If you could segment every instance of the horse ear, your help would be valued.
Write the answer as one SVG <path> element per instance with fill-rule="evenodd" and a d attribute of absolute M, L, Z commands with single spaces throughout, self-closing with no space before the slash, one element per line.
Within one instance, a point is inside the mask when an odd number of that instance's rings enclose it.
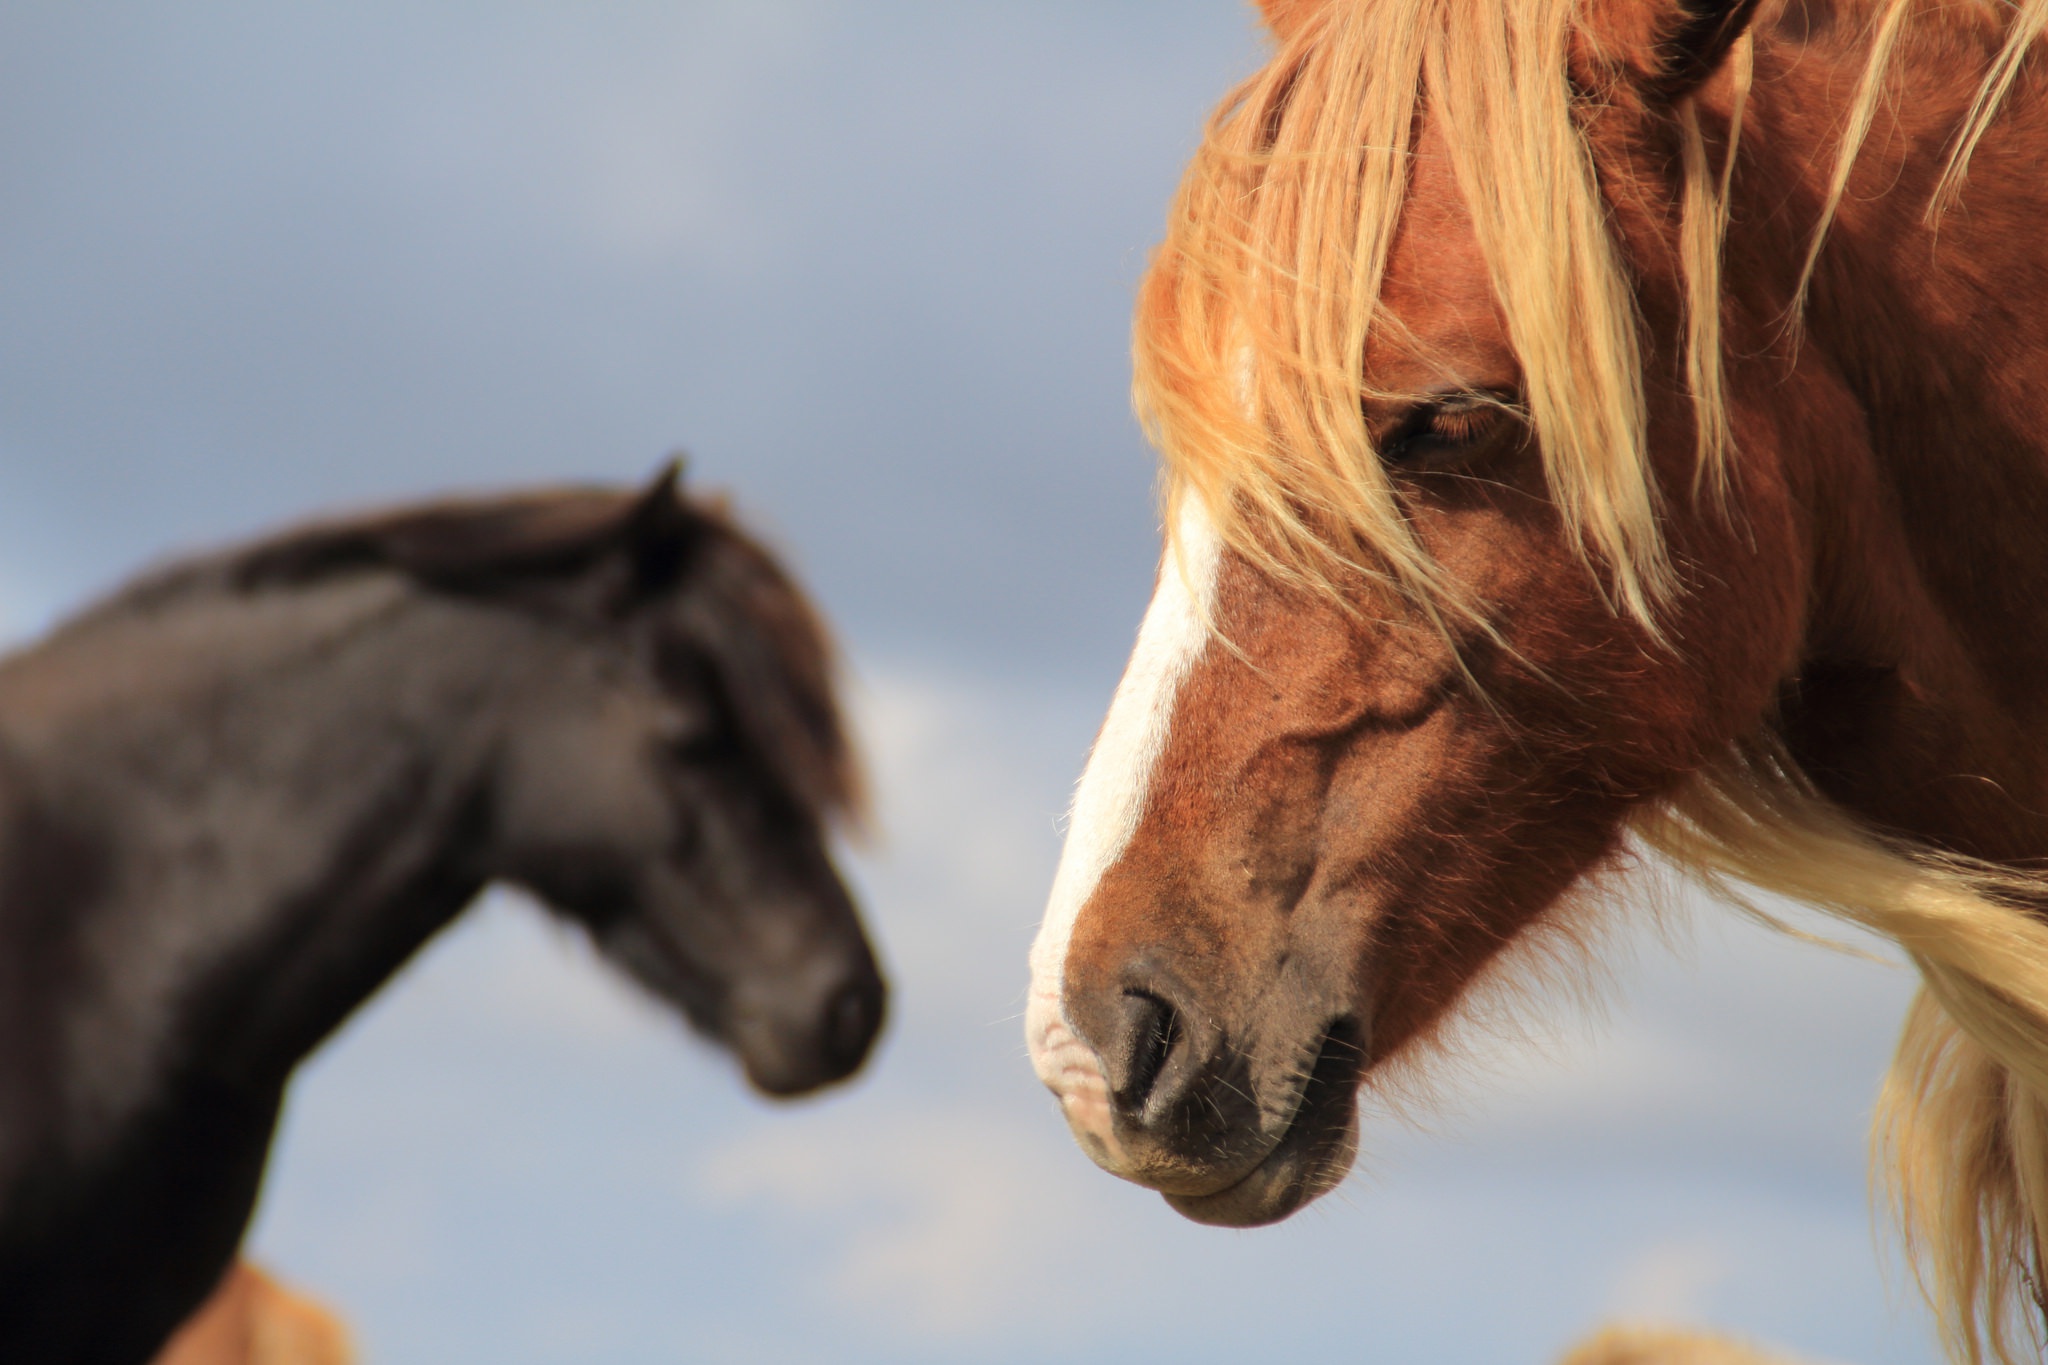
<path fill-rule="evenodd" d="M 662 521 L 683 509 L 680 485 L 687 456 L 679 450 L 661 464 L 648 482 L 635 497 L 625 520 L 628 524 Z"/>
<path fill-rule="evenodd" d="M 1574 63 L 1595 87 L 1606 83 L 1594 73 L 1603 71 L 1609 79 L 1619 76 L 1653 102 L 1671 103 L 1690 95 L 1715 74 L 1756 16 L 1759 0 L 1593 0 L 1584 10 Z"/>
<path fill-rule="evenodd" d="M 1325 6 L 1328 0 L 1258 0 L 1263 19 L 1269 30 L 1283 43 L 1293 38 L 1306 24 L 1313 14 Z"/>
<path fill-rule="evenodd" d="M 685 500 L 679 488 L 684 458 L 679 452 L 663 464 L 635 499 L 620 523 L 619 541 L 631 565 L 633 586 L 640 592 L 658 591 L 673 582 L 700 528 L 700 520 Z"/>
<path fill-rule="evenodd" d="M 1680 0 L 1677 26 L 1663 45 L 1659 94 L 1672 101 L 1690 94 L 1717 71 L 1737 41 L 1747 32 L 1759 7 L 1758 0 Z"/>

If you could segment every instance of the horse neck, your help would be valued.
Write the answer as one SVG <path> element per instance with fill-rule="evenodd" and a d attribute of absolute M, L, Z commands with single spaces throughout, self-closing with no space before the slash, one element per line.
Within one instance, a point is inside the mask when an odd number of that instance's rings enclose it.
<path fill-rule="evenodd" d="M 1824 787 L 1878 822 L 1993 858 L 2048 853 L 2048 826 L 2030 813 L 2048 799 L 2048 556 L 2048 345 L 2048 186 L 2036 169 L 2048 155 L 2048 94 L 2040 81 L 2022 82 L 1977 152 L 1961 201 L 1933 223 L 1925 213 L 1960 122 L 1997 41 L 1996 34 L 1931 13 L 1915 17 L 1926 29 L 1902 42 L 1892 80 L 1819 261 L 1801 339 L 1789 341 L 1781 326 L 1792 280 L 1817 220 L 1841 125 L 1868 47 L 1859 23 L 1795 40 L 1782 29 L 1758 44 L 1757 83 L 1729 245 L 1730 285 L 1748 288 L 1775 405 L 1793 433 L 1784 456 L 1795 496 L 1809 517 L 1814 560 L 1807 696 L 1840 733 L 1810 734 Z"/>
<path fill-rule="evenodd" d="M 390 580 L 366 579 L 283 592 L 207 595 L 138 612 L 105 611 L 0 669 L 0 742 L 12 757 L 11 859 L 46 857 L 30 847 L 75 849 L 98 873 L 69 883 L 67 902 L 0 905 L 0 933 L 43 925 L 32 955 L 43 965 L 33 992 L 51 1051 L 34 1064 L 72 1142 L 110 1133 L 190 1071 L 254 1086 L 279 1086 L 292 1065 L 477 891 L 482 877 L 461 863 L 461 833 L 489 746 L 489 697 L 498 680 L 485 640 L 463 647 L 480 614 L 424 599 Z"/>

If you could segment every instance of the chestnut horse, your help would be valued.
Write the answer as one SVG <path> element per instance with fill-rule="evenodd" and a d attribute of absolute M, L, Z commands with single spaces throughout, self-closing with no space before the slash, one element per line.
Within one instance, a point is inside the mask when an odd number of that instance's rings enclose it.
<path fill-rule="evenodd" d="M 1805 900 L 1898 940 L 1924 977 L 1879 1108 L 1890 1186 L 1955 1356 L 2011 1360 L 2037 1332 L 2048 1213 L 2048 924 L 2048 647 L 2048 104 L 2036 37 L 2048 7 L 1898 0 L 1270 0 L 1277 51 L 1213 116 L 1140 295 L 1135 340 L 1137 405 L 1164 457 L 1167 549 L 1133 655 L 1083 775 L 1033 964 L 1026 1033 L 1035 1065 L 1089 1155 L 1201 1221 L 1245 1226 L 1279 1219 L 1340 1181 L 1354 1156 L 1358 1089 L 1418 1065 L 1473 991 L 1537 949 L 1584 939 L 1586 888 L 1625 861 L 1631 834 L 1725 889 L 1738 882 Z"/>
<path fill-rule="evenodd" d="M 150 1365 L 353 1365 L 358 1357 L 345 1324 L 325 1306 L 288 1289 L 266 1273 L 245 1261 L 234 1265 L 201 1309 L 179 1327 Z M 1633 1362 L 1584 1362 L 1572 1357 L 1565 1365 L 1629 1365 Z"/>
<path fill-rule="evenodd" d="M 862 1063 L 881 1022 L 886 992 L 856 910 L 829 856 L 828 831 L 859 795 L 821 624 L 789 577 L 715 504 L 682 497 L 670 469 L 644 490 L 556 489 L 333 522 L 169 566 L 0 663 L 0 1360 L 45 1365 L 141 1365 L 222 1278 L 250 1215 L 285 1088 L 297 1063 L 492 881 L 521 885 L 590 936 L 601 954 L 735 1054 L 757 1089 L 788 1096 L 843 1079 Z"/>
<path fill-rule="evenodd" d="M 1716 1334 L 1673 1328 L 1609 1326 L 1573 1347 L 1557 1365 L 1819 1365 Z M 279 1365 L 298 1365 L 295 1361 Z"/>

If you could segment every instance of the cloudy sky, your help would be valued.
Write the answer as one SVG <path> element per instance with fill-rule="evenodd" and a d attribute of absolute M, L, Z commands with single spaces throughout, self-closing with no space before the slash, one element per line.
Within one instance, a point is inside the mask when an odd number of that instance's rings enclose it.
<path fill-rule="evenodd" d="M 1019 1035 L 1025 951 L 1057 851 L 1058 817 L 1142 609 L 1157 544 L 1147 455 L 1126 409 L 1130 293 L 1206 109 L 1261 53 L 1239 0 L 617 0 L 607 4 L 12 0 L 0 8 L 0 629 L 17 642 L 150 560 L 325 508 L 542 479 L 638 479 L 677 446 L 789 555 L 839 626 L 885 831 L 851 861 L 898 993 L 889 1035 L 860 1082 L 819 1100 L 777 1107 L 746 1095 L 725 1060 L 621 985 L 530 904 L 493 896 L 423 956 L 300 1074 L 252 1241 L 260 1257 L 345 1310 L 373 1362 L 951 1361 L 1324 1359 L 1534 1365 L 1609 1314 L 1704 1322 L 1863 1365 L 1932 1361 L 1923 1317 L 1873 1239 L 1863 1183 L 1864 1121 L 1909 986 L 1903 972 L 1778 939 L 1711 905 L 1679 914 L 1665 936 L 1623 914 L 1596 1009 L 1557 999 L 1473 1040 L 1427 1113 L 1373 1118 L 1360 1171 L 1343 1190 L 1275 1230 L 1203 1230 L 1087 1164 L 1031 1078 Z"/>

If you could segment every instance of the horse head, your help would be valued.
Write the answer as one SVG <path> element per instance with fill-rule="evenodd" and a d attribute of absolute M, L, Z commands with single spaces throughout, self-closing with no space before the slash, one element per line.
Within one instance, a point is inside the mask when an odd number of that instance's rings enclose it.
<path fill-rule="evenodd" d="M 856 814 L 861 794 L 832 690 L 831 661 L 821 623 L 775 562 L 714 505 L 685 501 L 665 475 L 635 499 L 620 499 L 567 597 L 620 623 L 613 645 L 594 634 L 582 651 L 565 651 L 556 680 L 581 702 L 536 695 L 530 719 L 511 727 L 496 775 L 496 842 L 506 875 L 589 928 L 601 952 L 736 1053 L 753 1085 L 772 1095 L 799 1093 L 847 1076 L 861 1064 L 882 1021 L 885 989 L 853 904 L 827 852 L 831 820 Z"/>
<path fill-rule="evenodd" d="M 1959 772 L 2023 793 L 2039 785 L 1998 738 L 2010 718 L 1937 716 L 1933 702 L 1975 696 L 2000 633 L 1968 597 L 1912 577 L 1929 553 L 1896 531 L 1898 482 L 1926 463 L 1929 411 L 1976 423 L 1997 404 L 1955 401 L 1993 369 L 1911 367 L 1875 340 L 1874 317 L 1945 317 L 1891 261 L 1929 249 L 1921 214 L 1972 94 L 1974 71 L 1911 106 L 1865 165 L 1840 141 L 1868 192 L 1844 197 L 1825 156 L 1866 58 L 1862 32 L 1817 36 L 1816 6 L 1780 16 L 1769 48 L 1752 35 L 1749 0 L 1270 0 L 1277 52 L 1212 118 L 1140 294 L 1134 349 L 1139 410 L 1165 459 L 1166 550 L 1133 655 L 1089 759 L 1033 961 L 1026 1031 L 1035 1066 L 1093 1159 L 1203 1221 L 1246 1226 L 1283 1217 L 1340 1180 L 1352 1162 L 1359 1085 L 1419 1059 L 1477 985 L 1532 946 L 1575 932 L 1569 892 L 1618 858 L 1629 830 L 1701 792 L 1793 813 L 1839 872 L 1858 818 L 1979 859 L 2038 854 L 2046 830 L 2018 805 L 1957 795 Z M 1760 836 L 1729 854 L 1739 875 L 1826 898 Z M 1839 207 L 1841 252 L 1815 268 L 1815 232 Z M 1942 364 L 1984 339 L 1952 324 Z M 1966 625 L 1989 643 L 1974 663 L 1954 641 Z M 2038 327 L 2013 349 L 2039 360 Z"/>
<path fill-rule="evenodd" d="M 434 592 L 516 612 L 546 638 L 526 647 L 497 706 L 475 861 L 484 877 L 513 881 L 588 930 L 602 954 L 737 1054 L 751 1083 L 769 1094 L 796 1094 L 848 1076 L 864 1059 L 883 1018 L 885 989 L 855 908 L 827 850 L 832 822 L 859 814 L 859 781 L 833 693 L 832 658 L 822 624 L 780 566 L 714 503 L 684 498 L 670 466 L 640 493 L 561 491 L 468 504 L 448 503 L 289 538 L 251 570 L 267 577 L 305 576 L 357 560 L 399 569 Z"/>

